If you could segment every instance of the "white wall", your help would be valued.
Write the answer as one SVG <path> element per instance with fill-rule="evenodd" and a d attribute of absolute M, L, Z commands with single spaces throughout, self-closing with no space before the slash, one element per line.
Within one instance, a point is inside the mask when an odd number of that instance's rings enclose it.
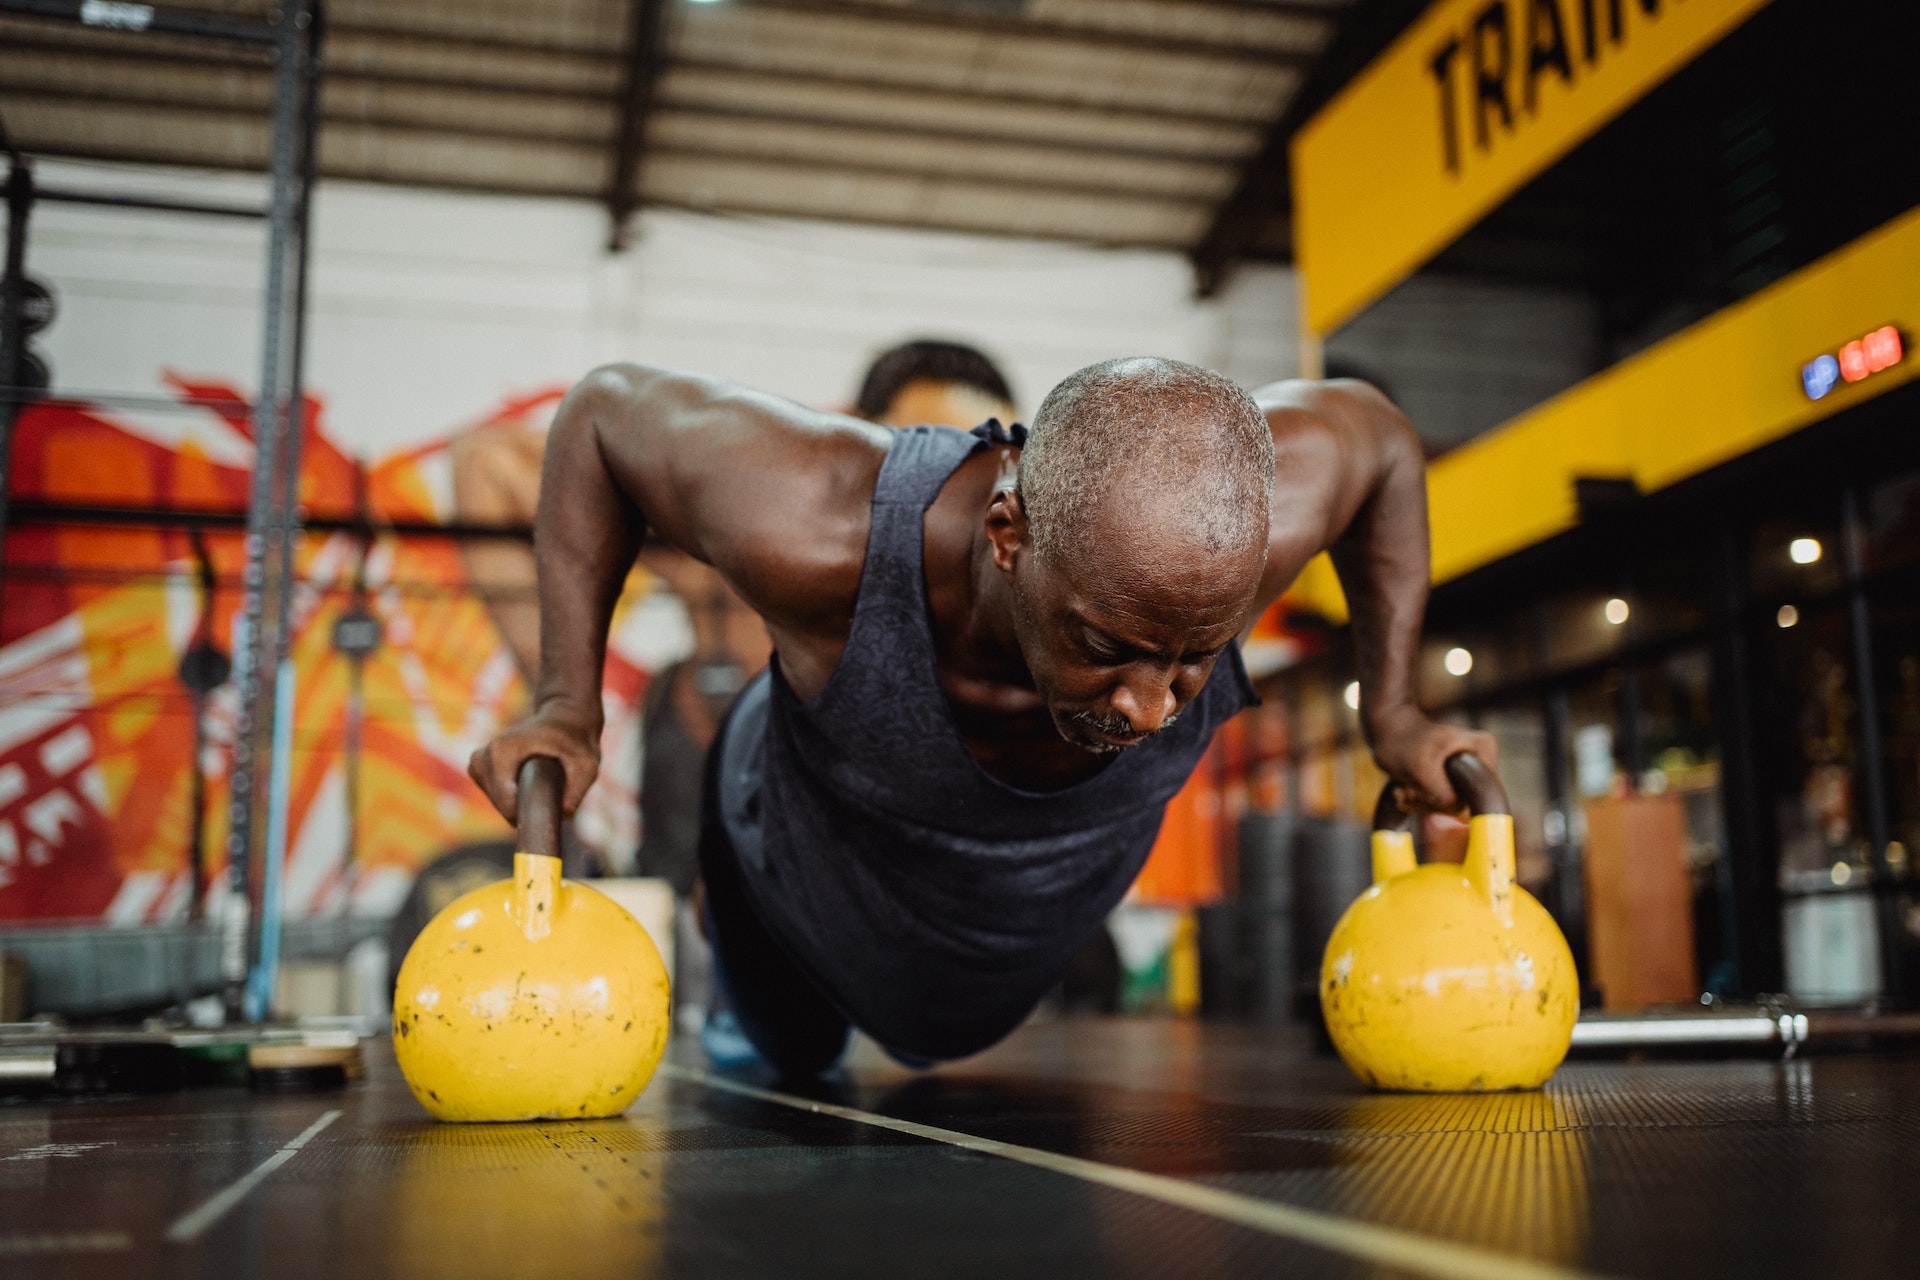
<path fill-rule="evenodd" d="M 1292 273 L 1283 267 L 1250 267 L 1221 300 L 1196 302 L 1186 261 L 1174 253 L 1096 249 L 1046 242 L 660 211 L 643 214 L 633 250 L 607 254 L 603 211 L 582 202 L 480 196 L 328 182 L 316 194 L 308 386 L 326 399 L 329 431 L 346 446 L 374 454 L 448 430 L 514 392 L 567 383 L 604 360 L 633 359 L 715 373 L 818 405 L 847 404 L 871 355 L 909 336 L 943 336 L 976 343 L 1004 365 L 1025 413 L 1063 375 L 1093 360 L 1134 353 L 1166 354 L 1215 367 L 1251 386 L 1294 371 Z M 152 393 L 162 370 L 256 384 L 264 229 L 253 223 L 44 203 L 34 212 L 28 267 L 57 291 L 60 319 L 41 340 L 61 388 Z M 245 202 L 260 199 L 261 183 L 251 176 L 49 162 L 38 169 L 42 185 Z"/>

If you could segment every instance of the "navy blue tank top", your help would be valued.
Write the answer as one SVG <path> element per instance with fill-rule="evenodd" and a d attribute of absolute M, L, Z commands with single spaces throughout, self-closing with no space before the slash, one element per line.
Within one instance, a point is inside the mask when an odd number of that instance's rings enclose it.
<path fill-rule="evenodd" d="M 1156 838 L 1166 804 L 1188 778 L 1221 722 L 1258 701 L 1235 645 L 1224 654 L 1201 692 L 1171 726 L 1115 756 L 1095 775 L 1065 789 L 1032 793 L 996 780 L 975 760 L 953 720 L 938 675 L 923 569 L 923 516 L 957 466 L 998 432 L 995 422 L 972 433 L 928 426 L 897 432 L 877 479 L 865 562 L 850 634 L 835 671 L 817 697 L 802 701 L 783 680 L 776 662 L 741 694 L 722 734 L 718 805 L 756 914 L 852 1023 L 891 1050 L 926 1059 L 950 1059 L 984 1049 L 1018 1025 L 1129 888 Z"/>

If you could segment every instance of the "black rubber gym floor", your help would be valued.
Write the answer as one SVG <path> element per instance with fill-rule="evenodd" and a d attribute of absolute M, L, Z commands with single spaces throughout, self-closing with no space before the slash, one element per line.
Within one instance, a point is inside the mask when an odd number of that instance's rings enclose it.
<path fill-rule="evenodd" d="M 849 1080 L 793 1095 L 764 1082 L 709 1077 L 685 1044 L 628 1115 L 611 1121 L 504 1126 L 436 1126 L 414 1104 L 384 1051 L 374 1053 L 370 1080 L 334 1094 L 265 1098 L 234 1089 L 0 1107 L 0 1276 L 547 1277 L 1012 1277 L 1273 1275 L 1498 1277 L 1905 1276 L 1920 1274 L 1920 1056 L 1832 1056 L 1790 1062 L 1568 1063 L 1544 1093 L 1422 1097 L 1367 1094 L 1338 1065 L 1281 1034 L 1205 1024 L 1118 1020 L 1035 1024 L 983 1057 L 922 1076 L 859 1057 Z"/>

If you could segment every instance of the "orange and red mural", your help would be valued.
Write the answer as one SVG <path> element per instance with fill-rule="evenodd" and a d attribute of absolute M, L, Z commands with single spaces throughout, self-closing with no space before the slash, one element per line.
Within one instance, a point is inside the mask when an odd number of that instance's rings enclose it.
<path fill-rule="evenodd" d="M 419 866 L 453 845 L 507 831 L 465 775 L 466 756 L 526 703 L 523 674 L 454 539 L 380 532 L 382 525 L 454 521 L 450 451 L 475 432 L 539 432 L 561 392 L 554 389 L 512 400 L 457 433 L 358 465 L 328 437 L 324 403 L 308 401 L 299 496 L 309 514 L 352 519 L 360 502 L 374 532 L 307 533 L 298 549 L 291 649 L 296 683 L 286 871 L 286 910 L 292 916 L 392 910 Z M 7 533 L 4 597 L 0 599 L 0 920 L 89 919 L 134 923 L 182 918 L 191 899 L 193 701 L 177 672 L 203 618 L 193 534 L 178 522 L 162 527 L 64 522 L 19 523 Z M 252 449 L 249 405 L 228 387 L 168 379 L 176 404 L 131 410 L 54 403 L 27 408 L 16 426 L 11 491 L 16 503 L 227 512 L 244 510 Z M 649 604 L 645 571 L 636 570 L 608 647 L 606 772 L 578 823 L 582 838 L 616 859 L 638 840 L 636 715 L 649 672 L 673 658 L 684 625 Z M 352 661 L 332 647 L 333 622 L 353 603 L 356 574 L 385 637 L 363 666 L 358 847 L 348 849 L 345 736 Z M 203 840 L 216 884 L 225 858 L 227 779 L 238 698 L 230 682 L 208 699 Z M 209 638 L 231 654 L 243 539 L 230 524 L 203 534 L 216 575 Z"/>

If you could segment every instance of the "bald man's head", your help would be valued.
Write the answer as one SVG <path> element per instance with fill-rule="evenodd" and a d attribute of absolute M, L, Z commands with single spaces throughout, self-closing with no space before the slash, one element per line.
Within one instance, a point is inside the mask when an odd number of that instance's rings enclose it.
<path fill-rule="evenodd" d="M 1049 394 L 1035 419 L 1018 465 L 1017 500 L 997 499 L 987 518 L 996 563 L 1010 577 L 1013 625 L 1026 665 L 1062 737 L 1095 752 L 1119 750 L 1166 726 L 1203 686 L 1216 661 L 1251 618 L 1270 538 L 1273 450 L 1270 430 L 1256 404 L 1232 382 L 1197 367 L 1169 359 L 1132 358 L 1095 365 L 1071 375 Z"/>
<path fill-rule="evenodd" d="M 1169 537 L 1206 556 L 1267 544 L 1273 473 L 1272 437 L 1262 414 L 1247 393 L 1222 376 L 1180 361 L 1137 357 L 1099 363 L 1070 375 L 1048 394 L 1033 422 L 1019 466 L 1018 486 L 1038 556 L 1081 560 L 1100 549 L 1122 529 Z"/>

